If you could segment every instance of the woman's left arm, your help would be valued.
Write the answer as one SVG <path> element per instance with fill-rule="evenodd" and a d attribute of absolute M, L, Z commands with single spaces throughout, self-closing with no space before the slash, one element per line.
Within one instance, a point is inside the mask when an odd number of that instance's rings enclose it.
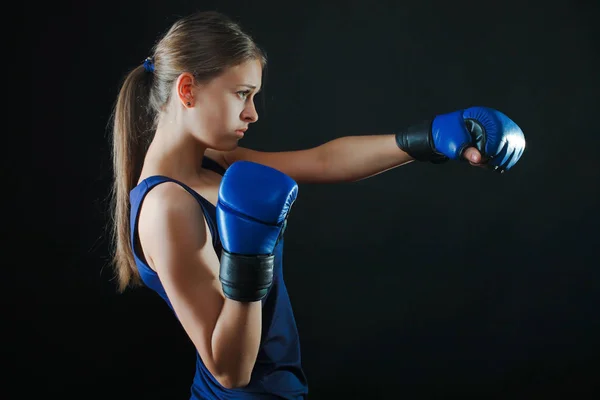
<path fill-rule="evenodd" d="M 302 150 L 275 152 L 263 152 L 240 147 L 232 151 L 221 154 L 227 167 L 236 161 L 244 160 L 251 161 L 269 166 L 286 174 L 299 183 L 333 183 L 358 181 L 378 174 L 413 161 L 413 158 L 399 148 L 393 134 L 385 135 L 347 136 L 334 139 L 316 147 Z"/>

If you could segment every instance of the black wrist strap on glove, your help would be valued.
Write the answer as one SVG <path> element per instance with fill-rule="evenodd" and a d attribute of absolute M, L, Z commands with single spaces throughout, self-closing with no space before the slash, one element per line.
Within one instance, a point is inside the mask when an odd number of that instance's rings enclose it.
<path fill-rule="evenodd" d="M 432 120 L 428 120 L 421 123 L 412 125 L 402 131 L 397 132 L 395 135 L 397 145 L 402 150 L 418 161 L 429 162 L 436 164 L 440 164 L 449 160 L 449 158 L 436 152 L 434 146 L 431 131 Z"/>
<path fill-rule="evenodd" d="M 242 302 L 250 302 L 262 300 L 268 293 L 273 281 L 273 277 L 274 255 L 269 255 L 249 256 L 229 253 L 225 250 L 222 250 L 219 276 L 225 296 L 230 299 Z"/>

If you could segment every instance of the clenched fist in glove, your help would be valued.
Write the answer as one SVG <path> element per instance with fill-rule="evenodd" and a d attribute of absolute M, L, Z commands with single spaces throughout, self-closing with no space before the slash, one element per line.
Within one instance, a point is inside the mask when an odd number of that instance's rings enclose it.
<path fill-rule="evenodd" d="M 455 160 L 465 159 L 476 165 L 482 165 L 501 173 L 509 170 L 518 162 L 525 148 L 525 140 L 523 132 L 515 122 L 501 112 L 491 108 L 477 106 L 436 116 L 431 120 L 410 127 L 403 131 L 396 133 L 396 144 L 404 151 L 416 160 L 437 163 L 442 163 L 450 159 Z"/>

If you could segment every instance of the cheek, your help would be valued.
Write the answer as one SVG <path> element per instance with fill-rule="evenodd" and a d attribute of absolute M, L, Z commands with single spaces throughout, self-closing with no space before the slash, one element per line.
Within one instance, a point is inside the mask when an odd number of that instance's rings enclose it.
<path fill-rule="evenodd" d="M 201 125 L 210 130 L 220 131 L 238 127 L 241 116 L 245 106 L 244 102 L 238 99 L 225 97 L 220 100 L 222 101 L 212 101 L 203 103 L 199 108 L 199 113 L 198 117 Z"/>
<path fill-rule="evenodd" d="M 218 105 L 213 102 L 211 103 L 206 103 L 200 106 L 199 109 L 198 116 L 200 124 L 207 128 L 215 128 L 219 123 L 222 119 L 222 108 Z"/>
<path fill-rule="evenodd" d="M 244 109 L 244 104 L 242 101 L 238 100 L 233 100 L 235 101 L 230 102 L 227 108 L 228 112 L 227 113 L 230 119 L 231 120 L 235 122 L 239 121 L 241 115 Z"/>

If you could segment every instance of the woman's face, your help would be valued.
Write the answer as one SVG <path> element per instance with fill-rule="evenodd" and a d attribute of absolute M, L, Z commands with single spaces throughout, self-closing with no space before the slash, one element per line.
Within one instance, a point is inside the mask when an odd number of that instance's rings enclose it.
<path fill-rule="evenodd" d="M 216 78 L 205 84 L 201 84 L 193 90 L 193 119 L 192 123 L 194 134 L 210 148 L 223 151 L 234 149 L 250 124 L 258 120 L 258 115 L 254 103 L 255 95 L 261 90 L 262 68 L 260 61 L 252 60 L 240 65 L 232 67 Z"/>

